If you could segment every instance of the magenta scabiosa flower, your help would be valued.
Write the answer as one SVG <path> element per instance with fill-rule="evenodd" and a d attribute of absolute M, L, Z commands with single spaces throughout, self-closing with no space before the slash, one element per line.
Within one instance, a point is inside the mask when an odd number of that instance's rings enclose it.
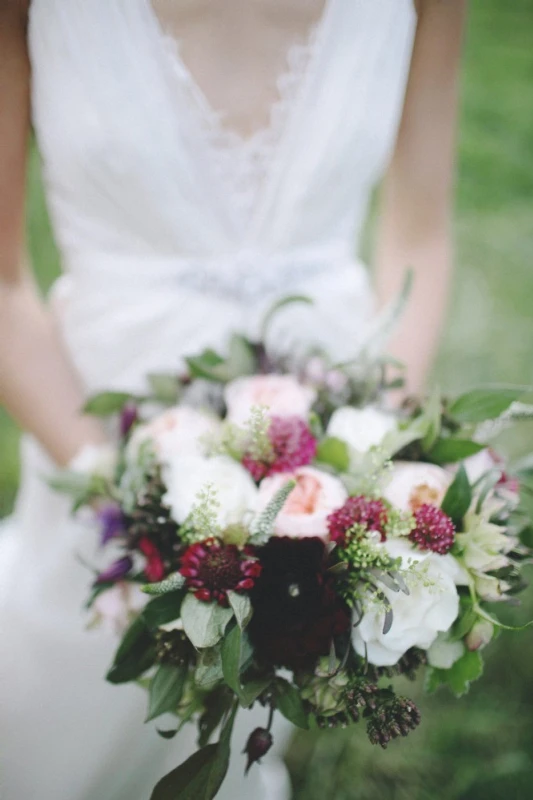
<path fill-rule="evenodd" d="M 299 467 L 310 464 L 316 456 L 317 442 L 304 419 L 298 416 L 272 416 L 268 432 L 268 437 L 272 447 L 272 453 L 268 461 L 256 460 L 248 454 L 243 457 L 243 463 L 257 482 L 266 477 L 278 473 L 292 472 Z"/>
<path fill-rule="evenodd" d="M 362 526 L 369 531 L 375 531 L 379 533 L 383 542 L 386 538 L 386 527 L 388 520 L 388 514 L 387 507 L 383 501 L 361 495 L 348 498 L 343 506 L 328 516 L 328 527 L 330 540 L 343 547 L 346 542 L 346 533 L 356 525 Z"/>
<path fill-rule="evenodd" d="M 215 601 L 222 606 L 229 606 L 227 591 L 245 592 L 252 589 L 261 572 L 261 565 L 254 557 L 252 548 L 239 549 L 236 545 L 227 545 L 215 538 L 211 538 L 190 546 L 185 552 L 181 559 L 180 573 L 186 578 L 186 587 L 200 600 L 207 602 Z"/>
<path fill-rule="evenodd" d="M 149 582 L 160 582 L 165 576 L 165 567 L 163 559 L 158 548 L 147 536 L 140 538 L 138 545 L 140 551 L 142 552 L 146 559 L 144 570 L 146 577 Z"/>
<path fill-rule="evenodd" d="M 441 555 L 447 554 L 453 545 L 455 536 L 455 528 L 451 519 L 439 507 L 424 503 L 415 513 L 415 527 L 408 537 L 421 550 L 430 550 Z"/>

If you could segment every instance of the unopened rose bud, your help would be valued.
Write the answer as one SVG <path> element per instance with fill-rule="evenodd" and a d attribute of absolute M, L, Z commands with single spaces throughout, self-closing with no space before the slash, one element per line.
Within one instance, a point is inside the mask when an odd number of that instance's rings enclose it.
<path fill-rule="evenodd" d="M 247 774 L 252 764 L 259 761 L 270 749 L 273 743 L 273 738 L 271 734 L 268 730 L 259 727 L 252 732 L 248 740 L 244 752 L 248 755 L 248 760 L 245 772 Z"/>
<path fill-rule="evenodd" d="M 473 651 L 480 649 L 487 645 L 491 641 L 494 634 L 494 625 L 488 621 L 480 619 L 475 624 L 472 629 L 465 638 L 465 643 L 468 650 Z"/>
<path fill-rule="evenodd" d="M 138 420 L 138 411 L 136 406 L 130 403 L 123 407 L 120 417 L 120 433 L 123 439 L 127 437 L 131 429 Z"/>

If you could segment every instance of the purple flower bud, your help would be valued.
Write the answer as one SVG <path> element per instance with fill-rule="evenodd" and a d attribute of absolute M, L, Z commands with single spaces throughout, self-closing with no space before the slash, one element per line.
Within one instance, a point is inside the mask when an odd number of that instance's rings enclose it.
<path fill-rule="evenodd" d="M 270 732 L 263 728 L 257 727 L 251 734 L 248 740 L 244 751 L 247 755 L 248 759 L 247 765 L 244 773 L 247 774 L 252 764 L 259 761 L 270 749 L 273 743 L 273 738 Z"/>
<path fill-rule="evenodd" d="M 123 408 L 120 417 L 120 433 L 123 439 L 127 437 L 131 429 L 138 419 L 138 411 L 136 406 L 131 403 L 127 403 Z"/>
<path fill-rule="evenodd" d="M 112 539 L 121 536 L 124 532 L 124 519 L 122 511 L 118 505 L 113 503 L 109 503 L 100 507 L 97 512 L 97 518 L 101 526 L 101 544 L 105 545 Z"/>
<path fill-rule="evenodd" d="M 98 584 L 110 582 L 115 582 L 125 577 L 125 576 L 133 566 L 133 561 L 129 556 L 125 556 L 112 563 L 108 568 L 98 575 L 96 582 Z"/>

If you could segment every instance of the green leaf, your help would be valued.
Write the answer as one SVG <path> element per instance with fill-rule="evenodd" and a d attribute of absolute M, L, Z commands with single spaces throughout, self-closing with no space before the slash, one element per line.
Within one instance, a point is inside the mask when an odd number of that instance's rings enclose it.
<path fill-rule="evenodd" d="M 127 403 L 131 401 L 135 401 L 139 399 L 128 393 L 120 392 L 104 392 L 91 397 L 85 404 L 83 408 L 84 413 L 100 417 L 106 417 L 120 412 Z"/>
<path fill-rule="evenodd" d="M 244 693 L 241 683 L 241 674 L 249 665 L 253 656 L 253 649 L 247 636 L 241 630 L 237 624 L 233 624 L 230 630 L 226 634 L 223 640 L 221 650 L 223 676 L 227 684 L 238 697 L 241 703 L 245 707 L 249 705 L 248 694 Z"/>
<path fill-rule="evenodd" d="M 204 649 L 200 652 L 195 673 L 194 679 L 197 686 L 202 689 L 210 689 L 223 680 L 222 661 L 220 644 L 213 647 Z"/>
<path fill-rule="evenodd" d="M 198 600 L 193 594 L 187 594 L 181 606 L 181 617 L 186 634 L 196 648 L 212 647 L 222 638 L 225 629 L 233 614 L 233 609 L 225 608 L 215 603 L 208 603 Z"/>
<path fill-rule="evenodd" d="M 205 699 L 205 708 L 201 716 L 199 723 L 199 734 L 198 743 L 200 747 L 206 746 L 214 731 L 220 724 L 225 716 L 229 711 L 233 702 L 233 694 L 224 686 L 210 693 Z"/>
<path fill-rule="evenodd" d="M 171 574 L 166 580 L 156 583 L 147 584 L 142 587 L 142 591 L 147 594 L 156 596 L 163 595 L 182 589 L 185 583 L 185 578 L 178 572 Z"/>
<path fill-rule="evenodd" d="M 443 511 L 449 516 L 458 528 L 461 526 L 462 521 L 472 502 L 472 491 L 465 468 L 462 464 L 459 468 L 454 480 L 448 489 L 441 506 Z"/>
<path fill-rule="evenodd" d="M 117 651 L 112 665 L 106 676 L 107 681 L 116 684 L 130 682 L 138 678 L 153 665 L 155 658 L 154 638 L 143 619 L 140 615 L 132 623 L 125 633 Z"/>
<path fill-rule="evenodd" d="M 424 452 L 428 452 L 434 445 L 441 431 L 442 405 L 441 395 L 439 389 L 435 389 L 430 397 L 424 410 L 424 416 L 427 421 L 427 430 L 422 441 L 422 447 Z"/>
<path fill-rule="evenodd" d="M 241 687 L 240 680 L 240 672 L 242 641 L 242 632 L 238 625 L 234 624 L 230 631 L 224 637 L 221 650 L 222 660 L 222 666 L 224 679 L 230 688 L 239 696 Z"/>
<path fill-rule="evenodd" d="M 292 304 L 303 304 L 312 305 L 314 302 L 312 298 L 304 295 L 289 295 L 277 300 L 266 313 L 260 327 L 260 341 L 265 342 L 267 337 L 268 331 L 273 319 L 280 310 L 285 307 Z"/>
<path fill-rule="evenodd" d="M 472 599 L 468 596 L 460 598 L 460 613 L 450 632 L 450 641 L 459 641 L 465 637 L 470 632 L 478 618 L 477 614 L 473 607 Z"/>
<path fill-rule="evenodd" d="M 238 626 L 242 631 L 247 626 L 251 619 L 253 614 L 252 603 L 251 605 L 250 597 L 246 594 L 238 593 L 230 590 L 227 594 L 231 607 L 234 611 Z"/>
<path fill-rule="evenodd" d="M 149 697 L 149 707 L 146 722 L 150 721 L 167 712 L 175 712 L 182 698 L 185 681 L 187 676 L 188 668 L 186 664 L 178 666 L 167 664 L 162 664 L 158 669 L 153 678 L 150 686 Z"/>
<path fill-rule="evenodd" d="M 234 333 L 230 340 L 229 347 L 229 355 L 226 363 L 226 367 L 228 371 L 228 377 L 232 379 L 242 376 L 255 374 L 257 366 L 254 354 L 249 341 L 244 337 Z"/>
<path fill-rule="evenodd" d="M 316 459 L 318 462 L 329 465 L 339 472 L 344 472 L 348 471 L 350 463 L 350 458 L 348 445 L 343 441 L 335 437 L 328 437 L 318 444 Z"/>
<path fill-rule="evenodd" d="M 289 721 L 299 728 L 308 729 L 309 727 L 308 717 L 302 700 L 299 691 L 287 681 L 277 677 L 274 687 L 274 696 L 276 707 L 282 714 Z"/>
<path fill-rule="evenodd" d="M 459 422 L 476 424 L 491 419 L 497 418 L 508 409 L 510 405 L 521 397 L 529 388 L 524 386 L 498 386 L 476 389 L 472 390 L 462 395 L 453 402 L 449 409 L 449 414 Z"/>
<path fill-rule="evenodd" d="M 162 373 L 153 373 L 148 375 L 147 379 L 152 396 L 156 401 L 165 405 L 175 405 L 178 401 L 180 394 L 180 390 L 181 386 L 180 381 L 177 375 Z"/>
<path fill-rule="evenodd" d="M 156 597 L 147 604 L 142 612 L 142 616 L 147 626 L 151 629 L 156 629 L 161 626 L 169 623 L 179 618 L 184 595 L 184 591 L 173 591 Z"/>
<path fill-rule="evenodd" d="M 213 800 L 220 788 L 226 775 L 229 764 L 230 752 L 230 740 L 237 709 L 236 705 L 227 719 L 222 729 L 220 740 L 217 744 L 207 745 L 195 753 L 181 765 L 166 776 L 157 784 L 151 796 L 151 800 Z"/>
<path fill-rule="evenodd" d="M 427 692 L 432 693 L 442 685 L 446 686 L 454 693 L 456 697 L 460 697 L 466 694 L 470 688 L 470 684 L 481 676 L 483 672 L 483 662 L 482 657 L 479 651 L 473 652 L 466 650 L 462 657 L 448 670 L 432 668 L 428 668 L 426 676 L 426 682 L 425 687 Z"/>
<path fill-rule="evenodd" d="M 486 445 L 465 439 L 459 439 L 451 438 L 442 438 L 437 440 L 429 451 L 428 456 L 431 461 L 439 465 L 455 463 L 476 454 L 485 449 Z"/>
<path fill-rule="evenodd" d="M 255 701 L 272 683 L 272 675 L 268 675 L 250 680 L 241 686 L 240 699 L 241 705 L 246 708 L 249 708 Z"/>
<path fill-rule="evenodd" d="M 192 377 L 201 378 L 211 381 L 218 382 L 222 382 L 228 379 L 225 369 L 225 361 L 220 355 L 211 349 L 207 349 L 201 355 L 187 358 L 186 360 Z"/>

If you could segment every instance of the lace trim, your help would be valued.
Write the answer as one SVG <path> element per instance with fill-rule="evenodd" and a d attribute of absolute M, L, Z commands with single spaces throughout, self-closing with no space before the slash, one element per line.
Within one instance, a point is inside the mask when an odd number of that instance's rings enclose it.
<path fill-rule="evenodd" d="M 271 104 L 268 123 L 248 137 L 226 127 L 224 123 L 224 114 L 214 109 L 181 58 L 179 41 L 172 35 L 165 34 L 163 38 L 172 58 L 177 76 L 187 89 L 193 102 L 197 122 L 213 157 L 213 167 L 220 181 L 231 193 L 236 211 L 244 224 L 250 219 L 265 181 L 277 147 L 289 123 L 291 113 L 315 56 L 320 25 L 315 23 L 304 43 L 296 42 L 288 50 L 286 60 L 287 67 L 277 78 L 276 85 L 278 98 Z"/>

